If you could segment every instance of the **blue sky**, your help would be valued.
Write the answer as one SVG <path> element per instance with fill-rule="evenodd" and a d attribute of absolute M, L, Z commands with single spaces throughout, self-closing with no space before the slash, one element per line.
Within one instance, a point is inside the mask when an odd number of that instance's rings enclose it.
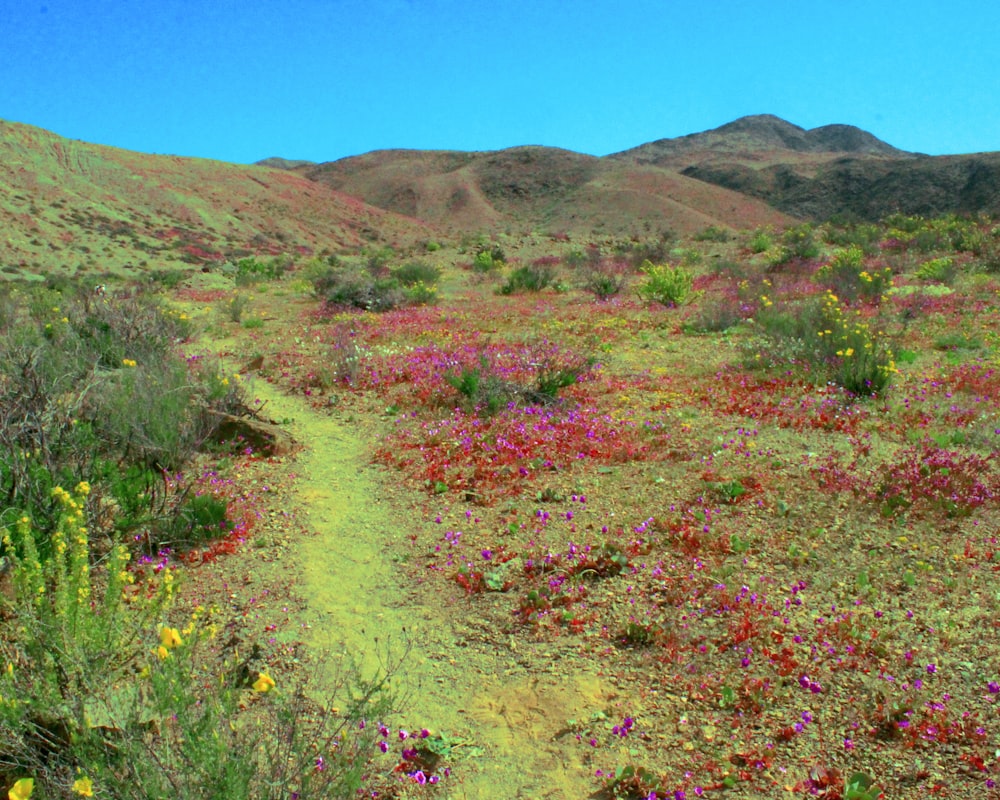
<path fill-rule="evenodd" d="M 552 145 L 600 156 L 657 139 L 707 130 L 747 114 L 771 113 L 806 128 L 835 123 L 854 124 L 903 149 L 935 154 L 1000 150 L 1000 3 L 916 0 L 767 1 L 444 0 L 5 0 L 0 3 L 0 118 L 39 126 L 68 137 L 141 151 L 249 162 L 273 155 L 323 161 L 383 148 L 487 150 L 523 144 Z"/>

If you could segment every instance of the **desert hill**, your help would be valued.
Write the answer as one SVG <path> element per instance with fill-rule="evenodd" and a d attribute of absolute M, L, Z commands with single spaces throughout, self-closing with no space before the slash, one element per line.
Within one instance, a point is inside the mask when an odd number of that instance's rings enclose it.
<path fill-rule="evenodd" d="M 373 242 L 404 245 L 421 240 L 501 230 L 643 237 L 669 230 L 688 234 L 713 225 L 740 230 L 843 215 L 871 221 L 897 211 L 914 214 L 977 213 L 1000 214 L 1000 152 L 934 157 L 904 152 L 851 125 L 832 125 L 806 130 L 768 114 L 741 118 L 713 130 L 649 143 L 601 158 L 552 147 L 524 146 L 489 152 L 385 150 L 319 164 L 273 157 L 258 165 L 238 165 L 200 159 L 145 154 L 69 140 L 38 128 L 0 120 L 0 268 L 11 274 L 41 272 L 55 265 L 69 269 L 126 270 L 173 261 L 210 265 L 250 254 L 335 252 Z"/>
<path fill-rule="evenodd" d="M 601 158 L 548 147 L 519 147 L 493 152 L 379 151 L 323 164 L 299 166 L 297 172 L 380 207 L 456 229 L 484 229 L 504 225 L 546 230 L 594 230 L 612 233 L 634 233 L 667 227 L 689 233 L 711 224 L 740 229 L 767 224 L 783 225 L 794 219 L 822 220 L 838 214 L 873 220 L 894 212 L 930 215 L 948 213 L 1000 213 L 1000 153 L 932 157 L 903 151 L 852 125 L 832 124 L 807 130 L 772 115 L 747 116 L 709 131 L 655 141 Z"/>
<path fill-rule="evenodd" d="M 218 262 L 249 254 L 308 253 L 358 246 L 367 241 L 411 241 L 429 234 L 419 223 L 371 206 L 290 171 L 179 157 L 143 154 L 70 140 L 32 126 L 0 121 L 0 264 L 8 273 L 58 265 L 66 268 L 139 269 L 145 262 L 181 261 L 196 264 Z"/>
<path fill-rule="evenodd" d="M 635 234 L 668 228 L 687 234 L 713 224 L 736 228 L 787 224 L 788 217 L 756 199 L 682 175 L 680 171 L 586 155 L 552 147 L 524 146 L 497 151 L 475 152 L 390 150 L 376 152 L 317 165 L 297 168 L 296 172 L 379 207 L 412 216 L 453 231 L 513 227 L 546 231 L 596 231 L 618 234 Z"/>

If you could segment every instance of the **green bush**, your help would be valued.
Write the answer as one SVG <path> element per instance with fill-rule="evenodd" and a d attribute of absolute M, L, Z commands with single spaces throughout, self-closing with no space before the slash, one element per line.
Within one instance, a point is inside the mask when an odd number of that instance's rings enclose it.
<path fill-rule="evenodd" d="M 917 269 L 916 276 L 919 280 L 930 281 L 950 285 L 955 279 L 957 272 L 957 267 L 953 258 L 949 257 L 940 257 L 923 262 Z"/>
<path fill-rule="evenodd" d="M 719 226 L 710 225 L 696 233 L 693 237 L 695 241 L 703 241 L 716 242 L 720 243 L 729 241 L 731 234 L 727 229 Z"/>
<path fill-rule="evenodd" d="M 555 278 L 555 270 L 547 264 L 531 264 L 519 267 L 511 272 L 506 281 L 498 290 L 500 294 L 507 295 L 522 292 L 538 292 L 552 284 Z"/>
<path fill-rule="evenodd" d="M 680 266 L 674 267 L 667 264 L 655 265 L 646 260 L 640 269 L 647 275 L 646 280 L 638 289 L 640 297 L 649 302 L 655 302 L 667 306 L 673 307 L 682 305 L 694 299 L 693 284 L 693 273 Z"/>
<path fill-rule="evenodd" d="M 769 228 L 759 228 L 752 233 L 748 241 L 747 246 L 751 253 L 758 254 L 763 253 L 771 249 L 774 245 L 773 230 Z"/>
<path fill-rule="evenodd" d="M 845 249 L 836 251 L 829 262 L 817 271 L 816 280 L 822 285 L 828 288 L 842 300 L 853 301 L 859 298 L 869 301 L 878 301 L 892 285 L 890 268 L 867 270 L 865 264 L 865 254 L 861 247 L 854 245 Z"/>
<path fill-rule="evenodd" d="M 348 266 L 330 268 L 317 275 L 313 280 L 314 293 L 330 306 L 340 306 L 378 312 L 390 310 L 406 303 L 407 298 L 405 290 L 393 277 L 374 277 L 369 270 Z"/>
<path fill-rule="evenodd" d="M 57 488 L 58 522 L 51 534 L 37 530 L 26 517 L 0 532 L 4 556 L 13 564 L 14 595 L 0 595 L 3 617 L 12 621 L 0 643 L 0 754 L 4 776 L 30 776 L 41 796 L 70 798 L 89 793 L 122 800 L 282 798 L 296 795 L 334 800 L 385 789 L 378 758 L 379 726 L 368 722 L 386 719 L 398 703 L 388 683 L 402 661 L 388 653 L 382 670 L 367 678 L 349 662 L 335 676 L 328 696 L 311 700 L 301 680 L 283 686 L 280 675 L 274 680 L 255 649 L 243 661 L 221 662 L 204 646 L 213 635 L 212 612 L 197 608 L 181 630 L 164 621 L 171 607 L 173 575 L 167 567 L 136 592 L 130 586 L 127 550 L 121 544 L 102 554 L 91 545 L 84 519 L 89 487 L 81 483 L 72 494 Z M 48 556 L 40 555 L 43 540 L 51 540 Z"/>
<path fill-rule="evenodd" d="M 750 363 L 787 368 L 788 364 L 796 365 L 839 385 L 858 396 L 868 396 L 881 393 L 887 388 L 896 371 L 894 357 L 887 335 L 862 317 L 860 311 L 848 312 L 835 295 L 828 291 L 824 296 L 804 301 L 778 305 L 769 300 L 764 301 L 754 320 L 755 326 L 762 334 L 762 340 L 752 340 L 746 345 Z"/>
<path fill-rule="evenodd" d="M 54 524 L 54 507 L 48 493 L 56 486 L 94 480 L 106 485 L 115 470 L 128 475 L 131 468 L 156 471 L 181 467 L 204 443 L 218 424 L 218 412 L 238 412 L 243 406 L 243 387 L 221 375 L 217 363 L 203 358 L 184 359 L 175 351 L 176 334 L 183 334 L 188 323 L 177 314 L 141 299 L 86 296 L 42 309 L 29 302 L 11 314 L 0 330 L 0 414 L 0 488 L 8 505 L 26 512 L 45 528 Z"/>
<path fill-rule="evenodd" d="M 292 267 L 292 261 L 286 256 L 275 256 L 264 261 L 251 257 L 240 259 L 235 266 L 235 278 L 237 285 L 251 285 L 260 281 L 281 279 Z"/>
<path fill-rule="evenodd" d="M 583 275 L 581 287 L 586 291 L 592 294 L 599 300 L 606 300 L 618 294 L 626 287 L 628 280 L 628 270 L 627 265 L 622 263 L 612 264 L 600 263 L 587 271 Z"/>
<path fill-rule="evenodd" d="M 411 287 L 419 283 L 431 286 L 435 285 L 440 278 L 441 272 L 440 268 L 421 261 L 412 261 L 392 271 L 392 275 L 402 286 Z"/>

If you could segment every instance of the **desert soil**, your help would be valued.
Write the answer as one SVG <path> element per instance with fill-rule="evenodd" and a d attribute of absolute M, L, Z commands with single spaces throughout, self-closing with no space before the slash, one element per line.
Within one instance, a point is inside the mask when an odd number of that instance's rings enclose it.
<path fill-rule="evenodd" d="M 354 420 L 317 410 L 300 398 L 286 396 L 260 380 L 253 389 L 273 419 L 288 420 L 288 429 L 304 448 L 294 456 L 295 479 L 289 484 L 292 509 L 310 533 L 294 542 L 285 557 L 295 574 L 293 591 L 302 601 L 298 625 L 311 651 L 333 671 L 346 653 L 368 672 L 378 669 L 386 650 L 398 655 L 408 642 L 411 650 L 393 682 L 405 700 L 404 718 L 463 743 L 453 749 L 452 774 L 440 787 L 448 799 L 585 797 L 594 791 L 591 766 L 583 762 L 586 752 L 566 730 L 569 719 L 587 719 L 605 712 L 608 691 L 592 664 L 574 656 L 572 645 L 516 643 L 475 616 L 474 608 L 456 609 L 452 605 L 468 603 L 458 592 L 452 597 L 436 596 L 407 565 L 411 526 L 419 523 L 414 498 L 367 462 L 367 431 Z"/>

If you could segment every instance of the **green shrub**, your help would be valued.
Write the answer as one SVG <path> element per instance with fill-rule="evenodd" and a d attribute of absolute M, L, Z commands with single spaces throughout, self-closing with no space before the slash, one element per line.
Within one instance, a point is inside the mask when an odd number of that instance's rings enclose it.
<path fill-rule="evenodd" d="M 421 281 L 417 281 L 414 285 L 408 286 L 405 290 L 406 296 L 409 304 L 416 305 L 428 305 L 434 303 L 437 299 L 437 288 L 433 285 L 426 284 Z"/>
<path fill-rule="evenodd" d="M 628 283 L 628 270 L 627 265 L 622 263 L 612 264 L 601 263 L 585 271 L 581 286 L 584 290 L 592 294 L 599 300 L 606 300 L 620 293 Z"/>
<path fill-rule="evenodd" d="M 136 800 L 182 797 L 208 800 L 302 796 L 325 798 L 355 797 L 361 789 L 381 790 L 377 758 L 380 727 L 365 721 L 386 720 L 398 703 L 388 684 L 402 661 L 387 654 L 383 669 L 368 678 L 349 662 L 334 676 L 329 695 L 313 700 L 300 679 L 284 687 L 280 676 L 273 680 L 255 647 L 244 661 L 220 662 L 203 646 L 213 635 L 210 610 L 196 609 L 182 630 L 165 623 L 173 592 L 173 575 L 168 567 L 148 580 L 140 592 L 130 591 L 129 555 L 121 544 L 102 554 L 92 547 L 84 521 L 89 486 L 82 484 L 72 493 L 57 488 L 58 523 L 50 534 L 37 530 L 26 517 L 0 532 L 4 556 L 13 564 L 14 595 L 0 595 L 0 610 L 11 623 L 0 645 L 0 758 L 6 775 L 30 776 L 42 797 L 74 797 L 92 791 L 96 796 Z M 41 541 L 51 539 L 48 557 L 40 555 Z"/>
<path fill-rule="evenodd" d="M 754 322 L 762 336 L 762 341 L 751 341 L 748 345 L 750 364 L 779 365 L 798 364 L 859 396 L 868 396 L 881 393 L 887 388 L 896 371 L 893 353 L 886 334 L 863 318 L 860 311 L 848 312 L 835 295 L 828 291 L 824 296 L 806 301 L 777 305 L 765 298 Z"/>
<path fill-rule="evenodd" d="M 639 288 L 640 297 L 649 302 L 655 302 L 667 306 L 673 307 L 682 305 L 694 299 L 693 284 L 693 274 L 682 266 L 673 267 L 668 264 L 655 265 L 648 261 L 643 263 L 641 270 L 647 275 L 646 280 Z"/>
<path fill-rule="evenodd" d="M 440 278 L 441 272 L 440 268 L 421 261 L 412 261 L 392 271 L 392 275 L 402 286 L 411 287 L 419 283 L 431 286 L 435 285 Z"/>
<path fill-rule="evenodd" d="M 522 292 L 538 292 L 552 284 L 555 278 L 555 270 L 547 264 L 531 264 L 519 267 L 511 272 L 506 281 L 498 290 L 500 294 L 507 295 Z"/>
<path fill-rule="evenodd" d="M 759 228 L 752 233 L 748 242 L 747 246 L 751 253 L 758 254 L 763 253 L 769 250 L 774 246 L 773 231 L 771 228 Z"/>
<path fill-rule="evenodd" d="M 467 408 L 476 412 L 493 415 L 512 403 L 525 403 L 531 405 L 549 405 L 557 401 L 560 390 L 576 384 L 593 366 L 594 360 L 587 358 L 580 358 L 553 350 L 543 345 L 527 346 L 524 356 L 525 373 L 531 376 L 530 380 L 508 378 L 506 371 L 500 369 L 486 353 L 481 353 L 476 366 L 464 367 L 459 371 L 446 374 L 443 379 L 461 395 Z"/>
<path fill-rule="evenodd" d="M 684 330 L 698 333 L 715 332 L 724 332 L 742 322 L 744 315 L 740 301 L 736 297 L 724 296 L 708 299 L 701 303 L 692 316 L 687 319 L 684 324 Z"/>
<path fill-rule="evenodd" d="M 815 239 L 815 231 L 813 226 L 809 223 L 802 224 L 786 229 L 782 237 L 782 243 L 791 253 L 794 258 L 809 259 L 817 257 L 821 250 Z"/>
<path fill-rule="evenodd" d="M 950 285 L 955 279 L 957 272 L 957 267 L 953 258 L 949 257 L 940 257 L 923 262 L 917 269 L 916 276 L 919 280 L 930 281 Z"/>
<path fill-rule="evenodd" d="M 472 264 L 473 271 L 479 273 L 490 273 L 502 269 L 505 263 L 503 259 L 496 257 L 496 251 L 488 249 L 481 249 L 474 258 Z"/>
<path fill-rule="evenodd" d="M 730 240 L 730 232 L 726 229 L 722 227 L 713 225 L 709 225 L 697 233 L 693 237 L 695 241 L 726 242 Z"/>
<path fill-rule="evenodd" d="M 406 302 L 406 292 L 394 278 L 374 277 L 368 270 L 350 266 L 344 266 L 329 269 L 316 276 L 313 280 L 314 293 L 330 306 L 341 306 L 377 312 L 390 310 Z"/>
<path fill-rule="evenodd" d="M 275 256 L 264 261 L 251 257 L 240 259 L 235 266 L 235 280 L 238 286 L 251 285 L 266 280 L 277 280 L 282 278 L 286 272 L 291 269 L 292 263 L 288 257 L 282 256 Z"/>
<path fill-rule="evenodd" d="M 853 301 L 859 298 L 869 301 L 878 301 L 892 285 L 890 268 L 867 270 L 865 264 L 865 254 L 861 247 L 852 245 L 846 249 L 836 251 L 829 262 L 817 271 L 816 280 L 822 285 L 827 287 L 842 300 Z"/>

